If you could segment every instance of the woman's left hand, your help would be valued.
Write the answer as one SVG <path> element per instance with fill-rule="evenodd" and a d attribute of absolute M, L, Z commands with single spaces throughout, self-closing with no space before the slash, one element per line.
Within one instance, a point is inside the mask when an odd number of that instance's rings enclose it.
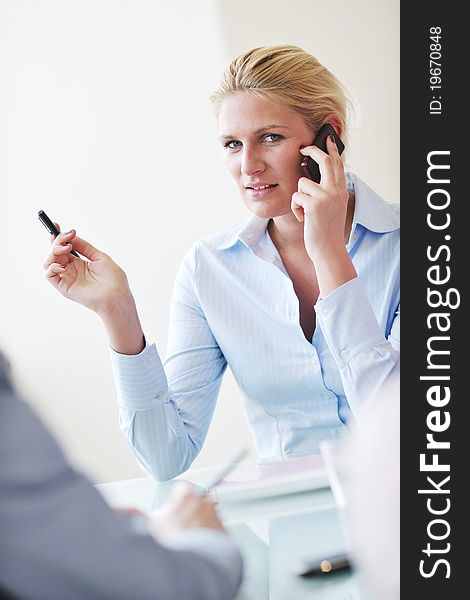
<path fill-rule="evenodd" d="M 332 136 L 327 139 L 328 154 L 324 152 L 315 146 L 308 146 L 299 150 L 303 155 L 312 157 L 320 166 L 321 180 L 319 184 L 306 177 L 299 178 L 298 191 L 293 194 L 291 207 L 297 219 L 304 222 L 304 239 L 307 252 L 314 264 L 318 261 L 327 259 L 331 256 L 344 253 L 345 249 L 345 227 L 349 194 L 347 190 L 343 164 Z"/>

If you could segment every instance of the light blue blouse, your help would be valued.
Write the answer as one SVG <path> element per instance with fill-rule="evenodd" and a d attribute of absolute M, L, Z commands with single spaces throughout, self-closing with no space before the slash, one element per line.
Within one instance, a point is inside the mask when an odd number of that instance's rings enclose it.
<path fill-rule="evenodd" d="M 177 276 L 171 304 L 168 349 L 163 366 L 154 344 L 146 347 L 140 355 L 128 356 L 110 351 L 120 410 L 120 425 L 140 464 L 158 481 L 174 477 L 188 468 L 202 447 L 213 413 L 224 371 L 229 365 L 240 389 L 248 421 L 260 458 L 295 456 L 317 452 L 319 442 L 342 432 L 355 413 L 399 365 L 399 306 L 400 298 L 398 205 L 387 204 L 357 176 L 348 173 L 348 181 L 356 196 L 354 220 L 347 249 L 359 275 L 316 303 L 316 327 L 311 343 L 306 339 L 299 323 L 299 304 L 293 286 L 267 230 L 268 219 L 253 217 L 241 227 L 235 227 L 196 243 L 184 258 Z"/>

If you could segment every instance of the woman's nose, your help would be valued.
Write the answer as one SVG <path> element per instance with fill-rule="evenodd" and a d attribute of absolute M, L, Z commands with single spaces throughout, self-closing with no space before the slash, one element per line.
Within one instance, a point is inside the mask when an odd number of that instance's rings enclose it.
<path fill-rule="evenodd" d="M 241 168 L 242 174 L 249 176 L 259 172 L 263 171 L 265 167 L 264 162 L 260 154 L 260 152 L 253 149 L 251 149 L 244 147 Z"/>

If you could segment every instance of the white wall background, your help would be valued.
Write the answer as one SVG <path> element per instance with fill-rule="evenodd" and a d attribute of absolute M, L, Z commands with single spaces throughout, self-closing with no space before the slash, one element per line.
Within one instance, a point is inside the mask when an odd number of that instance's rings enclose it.
<path fill-rule="evenodd" d="M 399 201 L 399 0 L 267 1 L 181 0 L 177 2 L 142 0 L 0 0 L 0 256 L 2 275 L 0 295 L 0 347 L 7 351 L 18 387 L 59 438 L 72 461 L 98 482 L 143 475 L 118 429 L 115 397 L 104 331 L 96 315 L 62 298 L 44 279 L 41 264 L 48 249 L 48 234 L 37 219 L 37 210 L 44 209 L 67 230 L 74 226 L 81 235 L 111 255 L 128 273 L 148 340 L 155 340 L 162 356 L 165 352 L 170 293 L 180 260 L 194 240 L 248 216 L 224 167 L 216 138 L 216 127 L 207 98 L 226 63 L 241 52 L 255 45 L 294 43 L 317 55 L 344 83 L 355 100 L 357 119 L 350 133 L 352 168 L 389 201 Z M 195 465 L 221 464 L 245 442 L 252 447 L 234 380 L 228 372 L 206 443 Z"/>

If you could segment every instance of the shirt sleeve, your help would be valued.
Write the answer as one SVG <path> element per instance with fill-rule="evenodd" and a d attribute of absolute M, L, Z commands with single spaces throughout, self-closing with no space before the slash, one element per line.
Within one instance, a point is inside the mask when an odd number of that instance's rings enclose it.
<path fill-rule="evenodd" d="M 142 600 L 178 600 L 233 599 L 240 584 L 242 568 L 240 555 L 229 536 L 203 529 L 182 532 L 172 546 L 160 545 L 150 535 L 134 532 L 128 518 L 112 511 L 97 491 L 85 477 L 70 467 L 52 437 L 27 406 L 2 386 L 0 381 L 0 580 L 3 586 L 17 597 L 29 599 L 42 597 L 51 600 L 128 600 L 133 597 Z"/>
<path fill-rule="evenodd" d="M 354 278 L 338 288 L 326 297 L 318 301 L 315 307 L 318 321 L 326 341 L 339 369 L 346 397 L 353 413 L 357 413 L 359 408 L 370 398 L 375 396 L 384 384 L 399 373 L 400 359 L 400 314 L 398 308 L 395 314 L 389 335 L 386 337 L 381 329 L 359 278 Z"/>
<path fill-rule="evenodd" d="M 163 365 L 155 345 L 147 346 L 141 354 L 133 356 L 121 355 L 111 350 L 111 358 L 120 414 L 120 426 L 137 459 L 146 472 L 159 481 L 175 477 L 188 469 L 203 445 L 214 410 L 222 379 L 227 363 L 212 333 L 199 302 L 194 283 L 194 276 L 197 266 L 197 244 L 183 260 L 177 276 L 171 302 L 167 356 Z"/>

